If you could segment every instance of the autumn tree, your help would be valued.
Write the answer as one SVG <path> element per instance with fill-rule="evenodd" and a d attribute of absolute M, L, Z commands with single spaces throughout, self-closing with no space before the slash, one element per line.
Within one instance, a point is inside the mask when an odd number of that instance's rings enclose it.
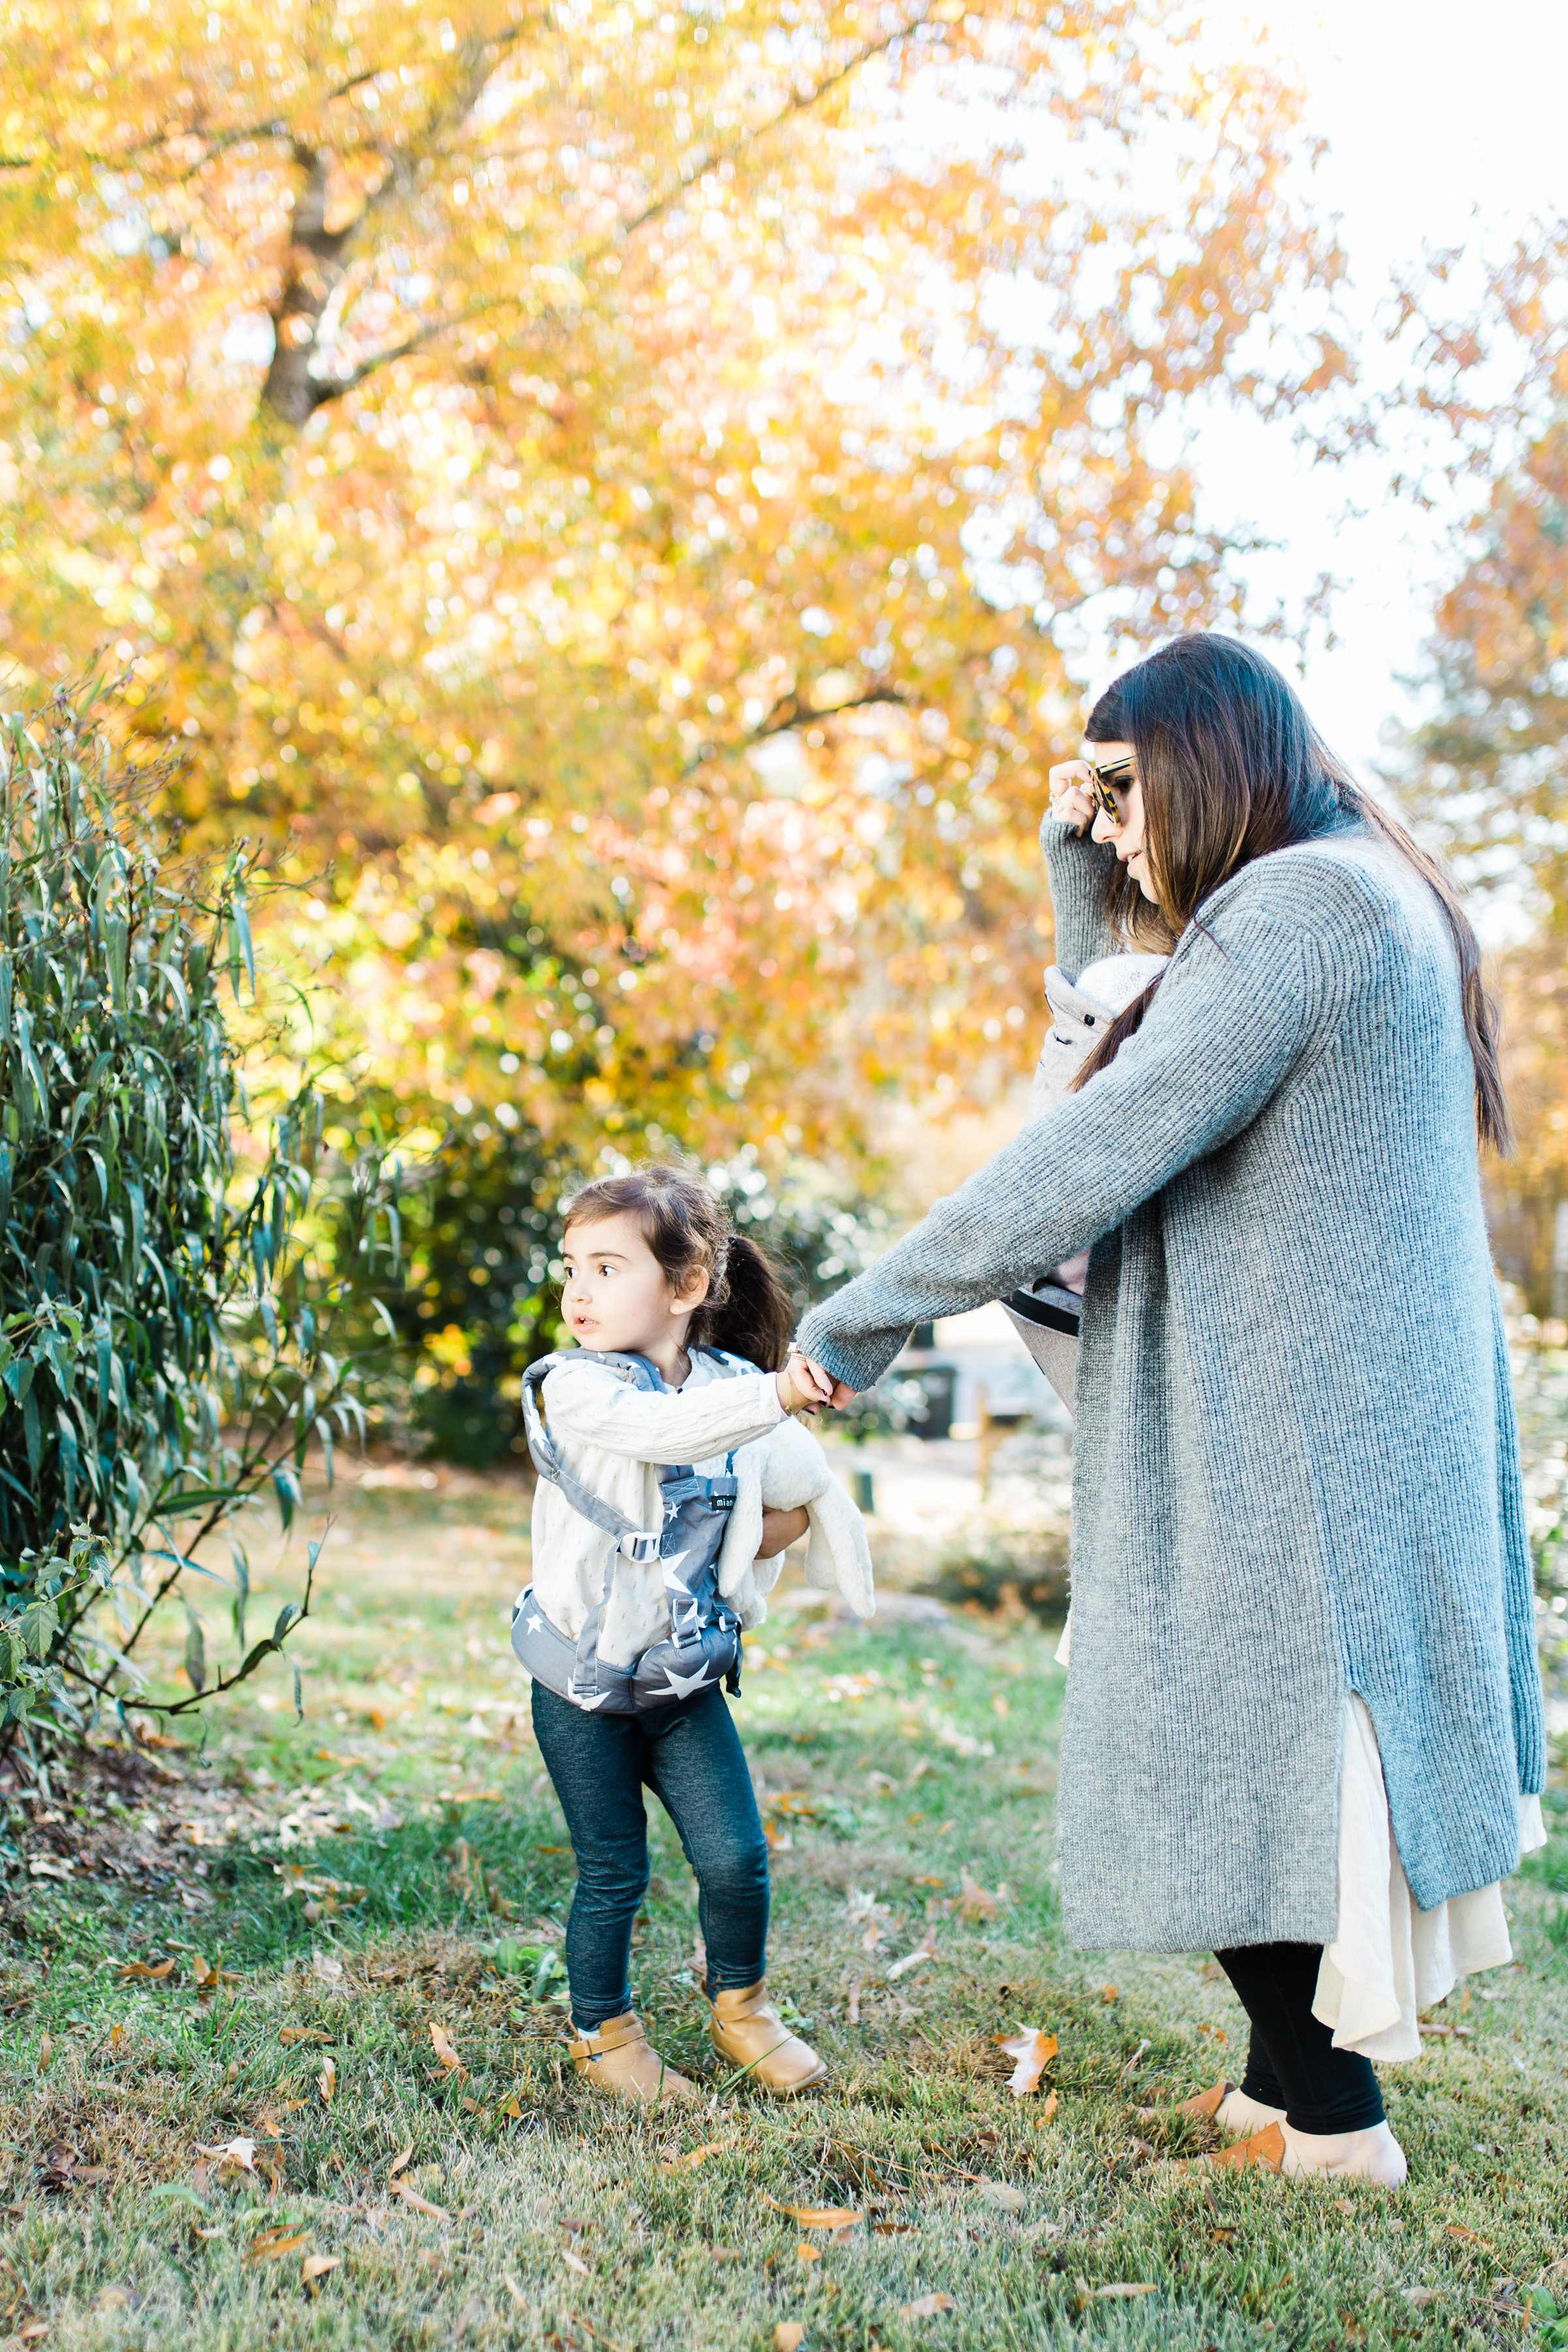
<path fill-rule="evenodd" d="M 1225 549 L 1204 529 L 1172 420 L 1194 388 L 1280 404 L 1339 364 L 1326 331 L 1283 349 L 1268 320 L 1289 289 L 1304 317 L 1334 268 L 1280 194 L 1294 136 L 1293 95 L 1258 61 L 1215 65 L 1198 31 L 1153 0 L 770 0 L 451 2 L 435 17 L 390 0 L 320 6 L 26 0 L 11 15 L 4 115 L 3 594 L 11 661 L 45 678 L 105 643 L 135 664 L 142 735 L 189 744 L 184 812 L 203 830 L 296 838 L 296 870 L 321 876 L 297 942 L 350 1061 L 435 1125 L 476 1115 L 564 1140 L 599 1129 L 814 1150 L 863 1139 L 879 1094 L 910 1086 L 982 1097 L 1027 1056 L 1048 926 L 1034 837 L 1047 765 L 1076 725 L 1065 634 L 1079 613 L 1114 611 L 1135 637 L 1226 609 Z"/>
<path fill-rule="evenodd" d="M 1507 897 L 1514 941 L 1497 961 L 1505 1013 L 1505 1055 L 1520 1142 L 1512 1161 L 1489 1171 L 1500 1256 L 1540 1312 L 1553 1307 L 1552 1260 L 1560 1204 L 1568 1202 L 1568 333 L 1561 297 L 1568 274 L 1568 223 L 1525 238 L 1492 276 L 1479 311 L 1454 320 L 1441 310 L 1442 277 L 1427 290 L 1418 360 L 1428 376 L 1430 405 L 1452 425 L 1458 460 L 1480 479 L 1479 498 L 1461 533 L 1455 579 L 1437 606 L 1431 654 L 1436 714 L 1415 738 L 1407 791 L 1419 814 L 1441 838 L 1468 888 L 1481 897 Z"/>

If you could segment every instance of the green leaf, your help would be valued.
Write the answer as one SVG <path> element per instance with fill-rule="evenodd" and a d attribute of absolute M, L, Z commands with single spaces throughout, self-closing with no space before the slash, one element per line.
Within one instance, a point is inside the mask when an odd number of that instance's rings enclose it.
<path fill-rule="evenodd" d="M 194 1690 L 199 1694 L 205 1690 L 206 1678 L 205 1635 L 201 1621 L 187 1602 L 186 1611 L 188 1630 L 184 1656 L 185 1670 Z"/>

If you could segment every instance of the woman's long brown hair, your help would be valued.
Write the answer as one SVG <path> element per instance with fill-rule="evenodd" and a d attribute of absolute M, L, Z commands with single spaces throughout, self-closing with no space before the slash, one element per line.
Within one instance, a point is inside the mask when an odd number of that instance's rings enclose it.
<path fill-rule="evenodd" d="M 1480 1139 L 1502 1155 L 1511 1150 L 1511 1124 L 1499 1063 L 1498 1011 L 1483 982 L 1477 938 L 1446 869 L 1361 789 L 1316 733 L 1290 685 L 1268 661 L 1238 640 L 1211 633 L 1194 633 L 1178 639 L 1135 666 L 1097 701 L 1086 729 L 1087 740 L 1131 744 L 1142 790 L 1149 872 L 1157 896 L 1152 906 L 1119 863 L 1109 879 L 1105 912 L 1111 928 L 1141 947 L 1169 950 L 1222 883 L 1246 864 L 1355 817 L 1398 853 L 1431 888 L 1449 931 L 1458 965 L 1464 1021 L 1474 1068 L 1477 1123 Z M 1141 1024 L 1160 983 L 1157 978 L 1113 1023 L 1077 1077 L 1079 1087 L 1109 1063 Z"/>

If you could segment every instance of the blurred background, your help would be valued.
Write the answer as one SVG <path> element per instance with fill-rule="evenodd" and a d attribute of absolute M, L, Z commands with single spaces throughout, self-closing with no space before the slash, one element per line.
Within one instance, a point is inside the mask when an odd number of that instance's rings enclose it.
<path fill-rule="evenodd" d="M 1568 913 L 1568 236 L 1555 184 L 1568 28 L 1542 0 L 1499 0 L 1485 15 L 1370 0 L 1248 13 L 1131 0 L 527 0 L 196 5 L 35 0 L 10 12 L 0 149 L 0 645 L 8 708 L 100 668 L 132 758 L 184 754 L 168 808 L 195 856 L 254 842 L 268 1002 L 251 1044 L 256 1102 L 312 1073 L 333 1105 L 325 1141 L 340 1167 L 390 1139 L 414 1171 L 377 1434 L 471 1468 L 518 1462 L 517 1375 L 555 1336 L 555 1208 L 584 1172 L 676 1146 L 699 1154 L 808 1295 L 843 1280 L 1016 1127 L 1038 1044 L 1052 919 L 1036 844 L 1049 763 L 1074 751 L 1086 694 L 1173 630 L 1215 625 L 1268 643 L 1336 746 L 1457 863 L 1495 957 L 1522 1146 L 1487 1182 L 1533 1394 L 1552 1395 L 1568 1299 L 1568 1078 L 1561 946 Z M 854 1430 L 889 1529 L 990 1512 L 992 1580 L 1031 1592 L 1062 1549 L 1023 1492 L 1065 1499 L 1066 1425 L 998 1314 L 924 1340 Z M 1560 1409 L 1541 1405 L 1537 1505 L 1557 1508 Z"/>

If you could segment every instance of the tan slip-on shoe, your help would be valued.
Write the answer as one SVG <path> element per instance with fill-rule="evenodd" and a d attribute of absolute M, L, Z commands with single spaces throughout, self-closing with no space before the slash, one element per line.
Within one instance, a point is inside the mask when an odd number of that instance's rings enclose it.
<path fill-rule="evenodd" d="M 792 2033 L 767 2001 L 765 1979 L 747 1989 L 721 1990 L 710 2008 L 710 2032 L 717 2053 L 771 2094 L 788 2096 L 816 2086 L 827 2079 L 827 2066 L 804 2040 Z"/>
<path fill-rule="evenodd" d="M 1213 2122 L 1231 2139 L 1250 2138 L 1274 2124 L 1283 2125 L 1285 2111 L 1249 2098 L 1238 2086 L 1222 2080 L 1208 2091 L 1182 2103 L 1175 2112 Z"/>
<path fill-rule="evenodd" d="M 594 2088 L 635 2103 L 653 2105 L 662 2097 L 683 2099 L 697 2095 L 695 2084 L 664 2062 L 647 2042 L 644 2028 L 634 2011 L 605 2021 L 595 2032 L 572 2038 L 568 2046 L 574 2070 Z"/>
<path fill-rule="evenodd" d="M 1285 2152 L 1281 2171 L 1293 2177 L 1315 2173 L 1339 2179 L 1360 2179 L 1379 2186 L 1396 2188 L 1406 2182 L 1408 2168 L 1405 2153 L 1385 2121 L 1372 2128 L 1333 2135 L 1309 2135 L 1284 2124 Z"/>

